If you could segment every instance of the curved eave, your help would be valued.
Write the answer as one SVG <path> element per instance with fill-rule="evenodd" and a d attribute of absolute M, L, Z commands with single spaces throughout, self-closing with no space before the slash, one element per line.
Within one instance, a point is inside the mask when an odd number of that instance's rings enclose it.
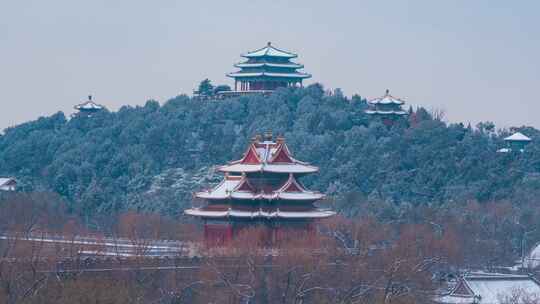
<path fill-rule="evenodd" d="M 291 164 L 267 164 L 263 169 L 263 171 L 275 173 L 314 173 L 319 171 L 319 168 L 314 166 L 299 164 L 289 165 Z"/>
<path fill-rule="evenodd" d="M 318 172 L 318 168 L 313 166 L 296 164 L 272 165 L 264 165 L 260 164 L 256 165 L 242 164 L 233 164 L 219 167 L 219 171 L 223 172 L 242 173 L 268 172 L 275 173 L 289 173 L 302 174 L 313 173 Z"/>
<path fill-rule="evenodd" d="M 289 178 L 283 185 L 283 186 L 274 192 L 277 198 L 285 200 L 305 200 L 310 201 L 324 199 L 324 195 L 318 192 L 306 190 L 299 182 L 295 179 L 294 174 L 289 174 Z"/>
<path fill-rule="evenodd" d="M 406 103 L 400 100 L 392 100 L 386 101 L 378 99 L 376 100 L 374 100 L 368 101 L 369 104 L 374 105 L 402 105 Z"/>
<path fill-rule="evenodd" d="M 228 199 L 243 200 L 279 200 L 302 201 L 315 201 L 323 199 L 325 195 L 320 193 L 314 192 L 300 192 L 296 193 L 292 192 L 272 193 L 268 194 L 258 194 L 247 192 L 232 192 L 228 195 L 216 195 L 212 193 L 204 192 L 195 193 L 195 197 L 208 200 L 224 200 Z"/>
<path fill-rule="evenodd" d="M 285 54 L 281 55 L 273 54 L 271 55 L 267 54 L 263 54 L 245 53 L 247 54 L 242 54 L 239 56 L 246 58 L 260 58 L 264 57 L 273 58 L 286 58 L 291 59 L 296 58 L 299 56 L 296 54 Z"/>
<path fill-rule="evenodd" d="M 290 192 L 282 192 L 284 193 L 280 193 L 276 196 L 280 199 L 285 200 L 303 200 L 308 201 L 319 200 L 324 199 L 325 195 L 321 193 L 311 192 L 300 192 L 296 193 Z"/>
<path fill-rule="evenodd" d="M 366 110 L 365 113 L 367 114 L 384 115 L 407 115 L 407 112 L 403 111 L 388 111 L 370 110 Z"/>
<path fill-rule="evenodd" d="M 216 200 L 222 200 L 230 198 L 230 196 L 228 195 L 216 195 L 215 193 L 211 192 L 198 192 L 194 194 L 195 197 L 203 199 Z"/>
<path fill-rule="evenodd" d="M 286 58 L 290 59 L 298 57 L 298 55 L 294 53 L 289 52 L 278 49 L 270 45 L 269 45 L 257 50 L 242 54 L 239 56 L 246 58 L 260 58 L 265 57 L 272 58 Z"/>
<path fill-rule="evenodd" d="M 373 105 L 380 104 L 386 105 L 393 104 L 401 105 L 405 104 L 405 101 L 399 98 L 397 98 L 389 94 L 389 90 L 387 90 L 384 96 L 375 98 L 368 100 L 368 103 Z"/>
<path fill-rule="evenodd" d="M 194 208 L 190 209 L 188 209 L 184 210 L 184 214 L 192 216 L 200 217 L 213 218 L 217 218 L 228 217 L 229 211 L 206 211 Z"/>
<path fill-rule="evenodd" d="M 77 105 L 76 106 L 75 104 L 74 109 L 79 110 L 95 111 L 102 110 L 105 108 L 104 106 L 93 103 L 85 103 Z"/>
<path fill-rule="evenodd" d="M 204 191 L 195 193 L 194 196 L 198 198 L 207 199 L 226 199 L 230 197 L 230 193 L 243 181 L 240 179 L 230 179 L 226 177 L 226 178 L 222 180 L 219 184 L 209 191 Z"/>
<path fill-rule="evenodd" d="M 304 65 L 300 64 L 293 63 L 287 64 L 267 63 L 238 63 L 233 65 L 235 66 L 233 67 L 242 68 L 252 68 L 265 67 L 286 68 L 299 69 L 304 68 Z"/>
<path fill-rule="evenodd" d="M 263 218 L 270 219 L 274 218 L 293 219 L 316 219 L 327 218 L 335 215 L 336 212 L 328 210 L 319 210 L 298 212 L 286 211 L 277 211 L 273 212 L 257 211 L 255 212 L 230 210 L 226 211 L 208 211 L 192 208 L 184 211 L 184 214 L 204 218 Z"/>
<path fill-rule="evenodd" d="M 312 77 L 312 75 L 311 74 L 303 73 L 273 73 L 265 72 L 249 73 L 245 73 L 235 72 L 233 73 L 229 73 L 225 76 L 232 78 L 246 78 L 267 77 L 281 78 L 302 79 L 307 79 Z"/>

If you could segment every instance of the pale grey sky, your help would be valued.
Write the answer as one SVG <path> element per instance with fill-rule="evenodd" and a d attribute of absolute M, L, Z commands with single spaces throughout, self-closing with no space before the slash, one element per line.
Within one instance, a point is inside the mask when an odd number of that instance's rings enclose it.
<path fill-rule="evenodd" d="M 465 0 L 461 1 L 322 1 L 316 0 L 274 1 L 181 1 L 95 0 L 89 1 L 67 0 L 0 0 L 0 129 L 61 110 L 70 115 L 73 105 L 85 100 L 88 94 L 93 94 L 96 101 L 115 111 L 122 105 L 141 105 L 149 98 L 162 102 L 181 93 L 190 93 L 200 80 L 208 77 L 216 83 L 233 83 L 224 76 L 240 58 L 240 53 L 262 47 L 270 40 L 277 47 L 299 53 L 299 60 L 314 77 L 306 83 L 321 82 L 328 88 L 341 87 L 348 96 L 357 93 L 366 97 L 378 97 L 388 87 L 392 94 L 405 99 L 410 104 L 445 110 L 449 121 L 473 122 L 492 120 L 500 127 L 525 124 L 540 127 L 540 100 L 537 88 L 540 84 L 540 1 Z"/>

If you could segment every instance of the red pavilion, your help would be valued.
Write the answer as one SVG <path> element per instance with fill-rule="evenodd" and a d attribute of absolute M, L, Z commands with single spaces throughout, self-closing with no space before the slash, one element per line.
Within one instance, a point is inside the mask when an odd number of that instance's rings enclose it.
<path fill-rule="evenodd" d="M 335 212 L 315 206 L 315 202 L 324 198 L 323 194 L 305 189 L 299 180 L 302 176 L 317 172 L 318 168 L 293 158 L 287 146 L 283 137 L 279 137 L 274 141 L 270 132 L 263 137 L 259 136 L 254 138 L 241 159 L 220 167 L 219 170 L 225 173 L 224 179 L 219 185 L 207 191 L 195 193 L 195 197 L 205 202 L 204 207 L 185 210 L 185 214 L 201 218 L 204 222 L 204 235 L 206 241 L 215 244 L 223 244 L 230 240 L 245 228 L 252 227 L 265 227 L 272 242 L 282 239 L 281 234 L 290 229 L 310 232 L 314 231 L 314 221 L 333 216 Z"/>

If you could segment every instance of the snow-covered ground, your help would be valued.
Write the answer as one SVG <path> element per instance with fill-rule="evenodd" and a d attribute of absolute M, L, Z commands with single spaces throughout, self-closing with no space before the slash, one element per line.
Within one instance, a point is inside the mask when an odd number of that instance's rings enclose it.
<path fill-rule="evenodd" d="M 22 236 L 13 234 L 0 235 L 0 240 L 38 243 L 46 245 L 76 246 L 78 249 L 78 254 L 85 256 L 107 256 L 130 257 L 144 256 L 145 257 L 179 257 L 177 256 L 192 257 L 198 254 L 198 245 L 191 242 L 184 242 L 173 240 L 144 240 L 146 239 L 133 240 L 125 238 L 100 238 L 88 236 L 81 236 L 67 237 L 60 235 L 50 235 L 50 234 Z"/>

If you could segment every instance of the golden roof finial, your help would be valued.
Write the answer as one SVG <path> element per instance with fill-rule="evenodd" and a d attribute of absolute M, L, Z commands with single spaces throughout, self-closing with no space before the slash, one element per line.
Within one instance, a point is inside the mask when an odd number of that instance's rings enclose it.
<path fill-rule="evenodd" d="M 269 131 L 266 131 L 264 135 L 264 139 L 267 141 L 272 141 L 273 137 L 272 131 L 271 130 L 267 130 Z"/>

